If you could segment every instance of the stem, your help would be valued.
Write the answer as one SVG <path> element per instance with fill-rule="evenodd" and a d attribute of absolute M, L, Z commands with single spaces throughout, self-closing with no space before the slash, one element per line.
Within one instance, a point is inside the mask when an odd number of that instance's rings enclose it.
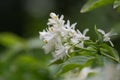
<path fill-rule="evenodd" d="M 120 61 L 106 54 L 101 53 L 103 54 L 103 55 L 112 59 L 119 63 L 120 63 Z"/>

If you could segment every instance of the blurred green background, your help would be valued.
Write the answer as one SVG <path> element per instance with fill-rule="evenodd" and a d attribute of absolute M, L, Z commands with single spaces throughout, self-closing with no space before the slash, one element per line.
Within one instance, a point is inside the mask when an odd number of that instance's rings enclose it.
<path fill-rule="evenodd" d="M 84 13 L 80 13 L 80 10 L 84 4 L 85 4 L 86 0 L 39 0 L 0 0 L 0 80 L 59 80 L 58 76 L 57 79 L 54 74 L 56 70 L 54 67 L 48 67 L 49 62 L 51 57 L 47 55 L 46 56 L 41 48 L 43 44 L 39 39 L 39 31 L 41 31 L 48 26 L 46 24 L 47 22 L 49 17 L 49 13 L 52 12 L 56 12 L 54 13 L 61 15 L 62 13 L 65 17 L 65 21 L 66 20 L 70 19 L 71 23 L 77 22 L 77 24 L 76 28 L 78 28 L 82 30 L 86 28 L 90 28 L 90 32 L 88 33 L 94 41 L 95 37 L 96 39 L 94 32 L 94 26 L 97 25 L 97 27 L 106 30 L 104 31 L 109 31 L 112 27 L 117 33 L 118 31 L 118 35 L 112 39 L 116 49 L 120 52 L 120 35 L 119 37 L 120 31 L 120 13 L 117 12 L 117 10 L 113 9 L 111 4 L 96 9 L 90 12 Z"/>

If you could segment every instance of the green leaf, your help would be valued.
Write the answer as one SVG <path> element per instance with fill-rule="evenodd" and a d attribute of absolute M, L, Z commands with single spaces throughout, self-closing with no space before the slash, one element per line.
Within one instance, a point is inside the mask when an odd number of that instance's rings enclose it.
<path fill-rule="evenodd" d="M 94 57 L 92 56 L 75 56 L 69 59 L 63 63 L 59 65 L 59 71 L 58 75 L 66 72 L 76 68 L 77 67 L 81 68 L 86 65 L 89 65 L 92 59 L 93 61 Z"/>
<path fill-rule="evenodd" d="M 13 47 L 17 45 L 21 45 L 25 46 L 25 40 L 21 38 L 14 34 L 5 32 L 4 33 L 0 33 L 0 44 L 1 44 L 6 47 L 10 47 L 9 48 Z"/>
<path fill-rule="evenodd" d="M 97 52 L 97 48 L 93 45 L 91 45 L 87 47 L 87 50 L 93 52 Z"/>
<path fill-rule="evenodd" d="M 95 27 L 95 31 L 97 35 L 98 39 L 98 42 L 103 43 L 103 37 L 98 31 L 96 25 Z"/>
<path fill-rule="evenodd" d="M 39 49 L 40 47 L 41 49 L 44 44 L 42 40 L 38 39 L 31 39 L 27 41 L 27 47 L 30 49 L 34 49 L 38 48 Z"/>
<path fill-rule="evenodd" d="M 120 5 L 120 0 L 115 0 L 113 6 L 113 8 L 118 8 Z"/>
<path fill-rule="evenodd" d="M 40 65 L 40 62 L 36 59 L 30 56 L 26 55 L 22 55 L 20 56 L 16 59 L 14 63 L 19 66 L 24 67 L 26 67 L 30 66 L 28 67 L 32 69 L 33 67 L 33 69 L 38 68 L 38 69 L 44 65 Z"/>
<path fill-rule="evenodd" d="M 84 6 L 82 8 L 80 12 L 83 13 L 90 11 L 94 9 L 105 5 L 110 4 L 114 2 L 114 0 L 88 0 Z"/>
<path fill-rule="evenodd" d="M 49 66 L 55 64 L 59 64 L 63 63 L 63 60 L 59 59 L 60 60 L 52 61 L 49 65 Z"/>
<path fill-rule="evenodd" d="M 110 58 L 115 61 L 120 62 L 119 56 L 117 51 L 113 48 L 111 47 L 106 44 L 102 44 L 100 50 L 101 54 L 109 58 Z"/>

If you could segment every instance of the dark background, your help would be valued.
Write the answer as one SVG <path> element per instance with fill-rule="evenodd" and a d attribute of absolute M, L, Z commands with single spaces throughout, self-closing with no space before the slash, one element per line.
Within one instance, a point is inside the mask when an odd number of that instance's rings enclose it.
<path fill-rule="evenodd" d="M 109 29 L 115 25 L 119 23 L 120 19 L 119 17 L 120 17 L 119 13 L 116 12 L 116 10 L 113 10 L 112 5 L 108 5 L 97 9 L 87 13 L 80 13 L 80 10 L 82 6 L 83 6 L 86 1 L 87 0 L 74 0 L 76 1 L 70 0 L 33 0 L 0 0 L 0 32 L 12 32 L 19 35 L 23 37 L 32 37 L 37 35 L 38 31 L 41 31 L 44 27 L 45 29 L 47 21 L 50 12 L 54 12 L 57 14 L 62 14 L 64 15 L 66 20 L 69 19 L 70 19 L 71 23 L 76 22 L 78 23 L 77 27 L 78 27 L 81 29 L 83 29 L 87 27 L 91 28 L 95 26 L 93 25 L 96 25 L 101 28 L 105 28 L 107 31 L 108 27 Z"/>

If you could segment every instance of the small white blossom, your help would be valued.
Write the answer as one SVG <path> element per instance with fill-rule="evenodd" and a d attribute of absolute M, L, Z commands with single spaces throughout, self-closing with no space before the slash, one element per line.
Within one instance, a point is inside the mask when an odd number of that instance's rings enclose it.
<path fill-rule="evenodd" d="M 40 39 L 43 40 L 46 45 L 43 46 L 43 48 L 45 52 L 45 53 L 49 53 L 53 48 L 54 50 L 55 42 L 54 44 L 55 41 L 55 33 L 54 35 L 51 31 L 47 30 L 48 31 L 43 30 L 43 32 L 39 32 L 40 36 Z M 53 44 L 51 44 L 52 42 Z"/>
<path fill-rule="evenodd" d="M 54 39 L 52 40 L 51 40 L 43 46 L 43 48 L 46 54 L 52 52 L 50 51 L 54 50 L 55 45 L 55 41 L 57 40 Z M 52 43 L 52 44 L 51 45 L 51 43 Z"/>
<path fill-rule="evenodd" d="M 91 38 L 87 36 L 86 37 L 86 33 L 90 30 L 89 29 L 86 29 L 83 31 L 83 35 L 78 29 L 77 31 L 74 35 L 72 39 L 71 40 L 75 45 L 76 43 L 78 47 L 83 48 L 84 48 L 84 41 L 89 40 Z"/>
<path fill-rule="evenodd" d="M 64 17 L 63 15 L 61 15 L 59 19 L 59 16 L 54 13 L 50 13 L 50 17 L 52 18 L 48 19 L 49 22 L 47 24 L 48 26 L 52 26 L 58 28 L 62 28 L 64 25 L 64 21 L 65 23 L 64 19 L 63 21 Z"/>
<path fill-rule="evenodd" d="M 74 51 L 72 47 L 72 46 L 67 43 L 66 43 L 63 45 L 58 39 L 59 42 L 56 43 L 55 51 L 53 53 L 54 60 L 52 61 L 56 61 L 56 60 L 65 58 L 66 56 L 70 57 L 68 53 L 71 52 L 73 52 Z"/>
<path fill-rule="evenodd" d="M 55 36 L 53 34 L 48 31 L 47 33 L 45 30 L 43 32 L 39 32 L 40 36 L 40 40 L 41 39 L 46 43 L 47 43 Z"/>
<path fill-rule="evenodd" d="M 110 43 L 113 48 L 114 46 L 110 38 L 111 36 L 116 35 L 118 34 L 116 33 L 114 33 L 111 31 L 107 33 L 104 33 L 106 32 L 101 29 L 98 29 L 98 33 L 99 31 L 103 36 L 103 41 L 107 42 L 111 42 Z"/>
<path fill-rule="evenodd" d="M 65 29 L 70 32 L 74 32 L 73 33 L 75 32 L 75 27 L 77 23 L 75 23 L 71 25 L 70 26 L 70 21 L 68 19 L 67 22 L 65 25 Z"/>
<path fill-rule="evenodd" d="M 64 30 L 62 31 L 65 31 L 61 34 L 64 39 L 68 38 L 66 39 L 73 37 L 74 34 L 76 33 L 75 28 L 75 27 L 77 23 L 75 23 L 71 25 L 70 26 L 70 21 L 68 19 L 67 22 L 64 26 Z"/>
<path fill-rule="evenodd" d="M 67 56 L 66 50 L 64 46 L 62 45 L 57 45 L 59 46 L 58 49 L 57 48 L 53 54 L 54 60 L 62 59 L 66 56 Z"/>

